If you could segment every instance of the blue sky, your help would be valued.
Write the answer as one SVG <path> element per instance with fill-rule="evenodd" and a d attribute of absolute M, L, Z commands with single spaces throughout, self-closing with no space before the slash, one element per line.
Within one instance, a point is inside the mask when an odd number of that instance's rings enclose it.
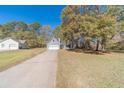
<path fill-rule="evenodd" d="M 42 25 L 51 25 L 52 30 L 53 29 L 58 25 L 61 23 L 61 13 L 62 9 L 66 6 L 58 5 L 38 5 L 40 6 L 36 5 L 29 5 L 31 6 L 27 5 L 28 6 L 24 5 L 20 6 L 18 5 L 14 6 L 14 5 L 9 6 L 7 5 L 3 5 L 5 6 L 0 6 L 0 24 L 3 24 L 7 22 L 16 21 L 23 21 L 29 24 L 34 22 L 38 22 Z"/>

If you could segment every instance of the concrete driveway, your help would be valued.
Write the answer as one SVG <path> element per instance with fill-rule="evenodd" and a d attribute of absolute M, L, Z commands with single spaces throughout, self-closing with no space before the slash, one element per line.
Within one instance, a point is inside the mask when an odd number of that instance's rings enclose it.
<path fill-rule="evenodd" d="M 9 69 L 2 72 L 0 72 L 0 87 L 5 87 L 12 88 L 10 87 L 25 88 L 48 88 L 55 87 L 56 81 L 56 77 L 57 61 L 57 50 L 47 50 L 47 51 L 36 56 L 24 62 Z"/>

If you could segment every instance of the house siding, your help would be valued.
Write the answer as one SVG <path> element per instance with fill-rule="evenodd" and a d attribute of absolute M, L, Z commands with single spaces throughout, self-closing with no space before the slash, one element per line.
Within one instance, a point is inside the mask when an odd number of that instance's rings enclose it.
<path fill-rule="evenodd" d="M 12 39 L 10 39 L 0 42 L 0 50 L 14 50 L 19 49 L 19 43 L 16 41 Z"/>
<path fill-rule="evenodd" d="M 60 39 L 53 38 L 47 45 L 47 49 L 52 50 L 56 50 L 60 49 Z"/>

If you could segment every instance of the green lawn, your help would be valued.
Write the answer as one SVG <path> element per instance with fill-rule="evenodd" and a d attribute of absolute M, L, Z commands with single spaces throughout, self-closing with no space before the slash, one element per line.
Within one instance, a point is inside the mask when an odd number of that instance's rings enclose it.
<path fill-rule="evenodd" d="M 2 71 L 14 65 L 18 64 L 23 61 L 36 55 L 44 51 L 45 51 L 45 49 L 37 48 L 35 49 L 30 49 L 20 50 L 8 51 L 4 52 L 0 52 L 0 71 Z"/>
<path fill-rule="evenodd" d="M 57 87 L 124 87 L 124 53 L 113 53 L 101 55 L 92 54 L 80 53 L 69 51 L 64 50 L 60 50 L 59 53 L 58 69 L 57 74 Z"/>

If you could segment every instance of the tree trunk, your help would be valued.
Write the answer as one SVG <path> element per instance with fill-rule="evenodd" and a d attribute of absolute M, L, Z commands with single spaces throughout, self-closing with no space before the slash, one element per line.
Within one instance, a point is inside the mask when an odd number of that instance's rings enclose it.
<path fill-rule="evenodd" d="M 84 40 L 84 45 L 85 47 L 84 48 L 88 50 L 90 49 L 90 40 L 86 39 L 88 40 Z"/>
<path fill-rule="evenodd" d="M 105 46 L 103 44 L 102 46 L 102 50 L 104 53 L 105 49 Z"/>
<path fill-rule="evenodd" d="M 72 40 L 71 43 L 71 47 L 73 50 L 74 46 L 74 40 Z"/>
<path fill-rule="evenodd" d="M 96 50 L 97 51 L 99 51 L 99 43 L 100 43 L 98 39 L 97 38 Z"/>
<path fill-rule="evenodd" d="M 106 50 L 106 43 L 104 43 L 106 42 L 102 43 L 102 51 L 105 52 Z"/>
<path fill-rule="evenodd" d="M 67 47 L 67 43 L 68 44 L 66 39 L 65 41 L 65 45 L 63 46 Z"/>
<path fill-rule="evenodd" d="M 90 40 L 87 40 L 87 49 L 91 49 L 90 44 Z"/>
<path fill-rule="evenodd" d="M 102 51 L 105 51 L 106 45 L 106 40 L 105 37 L 102 41 L 102 45 L 101 43 L 102 47 Z"/>
<path fill-rule="evenodd" d="M 76 44 L 75 48 L 79 48 L 78 41 L 78 39 L 75 40 L 75 46 Z"/>

